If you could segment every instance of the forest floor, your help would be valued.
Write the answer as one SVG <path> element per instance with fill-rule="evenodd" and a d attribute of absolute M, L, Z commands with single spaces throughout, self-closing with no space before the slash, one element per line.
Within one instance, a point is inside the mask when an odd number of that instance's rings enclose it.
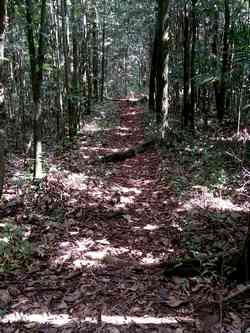
<path fill-rule="evenodd" d="M 223 277 L 215 273 L 198 276 L 178 276 L 164 277 L 164 267 L 178 258 L 189 256 L 212 257 L 240 246 L 246 233 L 249 214 L 249 198 L 243 188 L 236 190 L 233 184 L 225 186 L 227 174 L 218 167 L 218 175 L 201 174 L 211 161 L 210 151 L 197 146 L 187 145 L 178 154 L 173 150 L 163 151 L 156 147 L 151 147 L 134 157 L 115 163 L 102 163 L 98 157 L 131 148 L 145 139 L 144 122 L 144 110 L 139 107 L 129 106 L 126 101 L 115 104 L 108 117 L 113 121 L 111 125 L 105 122 L 101 111 L 101 117 L 85 124 L 75 143 L 48 156 L 47 161 L 48 173 L 42 183 L 35 185 L 28 181 L 23 182 L 20 170 L 25 166 L 22 159 L 9 164 L 9 175 L 6 183 L 4 201 L 0 209 L 1 258 L 0 287 L 0 332 L 8 333 L 35 332 L 103 332 L 110 333 L 137 332 L 167 333 L 198 332 L 239 332 L 250 314 L 250 290 L 248 285 L 227 285 Z M 211 177 L 217 177 L 220 181 L 210 192 Z M 193 160 L 188 160 L 186 154 L 192 155 Z M 212 164 L 213 174 L 217 170 Z"/>

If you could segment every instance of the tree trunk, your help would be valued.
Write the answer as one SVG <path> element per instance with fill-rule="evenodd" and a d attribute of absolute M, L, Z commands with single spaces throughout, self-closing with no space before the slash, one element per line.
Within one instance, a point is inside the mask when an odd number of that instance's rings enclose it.
<path fill-rule="evenodd" d="M 184 13 L 184 45 L 184 91 L 183 112 L 183 125 L 185 129 L 190 124 L 191 104 L 191 70 L 190 47 L 191 43 L 190 24 L 190 13 L 189 4 L 188 6 L 186 2 L 185 4 Z"/>
<path fill-rule="evenodd" d="M 227 77 L 229 66 L 229 60 L 230 56 L 229 55 L 230 49 L 229 44 L 230 22 L 230 15 L 229 0 L 224 0 L 224 9 L 225 21 L 224 25 L 223 46 L 222 65 L 221 76 L 220 91 L 219 95 L 220 101 L 220 106 L 217 111 L 217 117 L 220 122 L 222 122 L 223 121 L 226 109 L 226 99 L 227 81 Z"/>
<path fill-rule="evenodd" d="M 195 67 L 196 46 L 197 29 L 196 14 L 196 6 L 197 0 L 192 0 L 192 8 L 191 12 L 192 20 L 192 36 L 191 57 L 191 91 L 190 110 L 190 114 L 189 118 L 190 124 L 190 128 L 193 132 L 195 128 L 194 118 L 195 120 L 196 102 L 196 89 L 194 80 L 196 72 Z"/>
<path fill-rule="evenodd" d="M 77 133 L 77 129 L 79 125 L 80 120 L 79 119 L 79 103 L 78 99 L 79 95 L 79 72 L 78 45 L 78 40 L 76 16 L 76 5 L 75 0 L 71 0 L 72 10 L 72 33 L 73 63 L 72 84 L 71 94 L 72 116 L 72 120 L 71 137 L 75 136 Z"/>
<path fill-rule="evenodd" d="M 91 3 L 92 9 L 92 51 L 93 49 L 92 58 L 92 63 L 93 83 L 93 95 L 96 101 L 98 100 L 98 92 L 99 94 L 98 87 L 98 70 L 99 72 L 98 63 L 98 17 L 96 0 L 92 0 L 92 5 Z"/>
<path fill-rule="evenodd" d="M 151 111 L 155 111 L 156 105 L 155 95 L 156 91 L 156 83 L 157 55 L 158 52 L 157 49 L 159 41 L 158 40 L 158 28 L 156 28 L 153 46 L 153 49 L 151 57 L 151 66 L 150 73 L 149 92 L 149 108 Z M 159 23 L 160 22 L 157 22 L 157 26 Z"/>
<path fill-rule="evenodd" d="M 226 107 L 227 80 L 227 76 L 229 68 L 230 54 L 230 45 L 229 41 L 230 25 L 230 13 L 229 0 L 224 0 L 224 22 L 223 45 L 223 50 L 222 59 L 221 74 L 219 79 L 214 84 L 216 104 L 217 114 L 217 118 L 221 123 L 223 120 L 225 115 Z M 214 28 L 213 51 L 214 55 L 218 58 L 218 47 L 217 42 L 218 36 L 217 38 L 218 32 L 218 22 L 219 18 L 217 13 L 215 17 Z"/>
<path fill-rule="evenodd" d="M 87 39 L 88 37 L 87 33 L 88 33 L 87 21 L 86 10 L 85 6 L 82 6 L 82 22 L 81 26 L 82 32 L 81 47 L 80 54 L 81 52 L 80 61 L 80 68 L 81 86 L 80 90 L 83 97 L 81 104 L 81 108 L 87 110 L 87 101 L 86 103 L 87 95 L 87 68 L 88 52 L 87 47 L 88 49 L 88 43 Z M 83 112 L 80 113 L 83 114 Z"/>
<path fill-rule="evenodd" d="M 104 95 L 105 74 L 105 69 L 106 59 L 105 48 L 106 30 L 106 0 L 103 0 L 104 11 L 103 15 L 102 34 L 102 50 L 101 69 L 101 80 L 100 93 L 100 97 L 101 101 L 103 101 Z"/>
<path fill-rule="evenodd" d="M 72 108 L 70 92 L 70 64 L 69 59 L 70 61 L 69 54 L 69 25 L 68 20 L 67 5 L 67 1 L 65 0 L 61 0 L 61 6 L 62 28 L 63 45 L 64 65 L 64 91 L 65 103 L 67 112 L 68 128 L 69 136 L 71 140 L 74 135 L 73 126 L 73 121 Z"/>
<path fill-rule="evenodd" d="M 56 102 L 57 114 L 56 112 L 57 132 L 57 137 L 58 141 L 63 141 L 65 128 L 64 127 L 64 120 L 63 97 L 63 90 L 61 78 L 60 59 L 61 58 L 60 54 L 60 50 L 62 47 L 61 36 L 59 28 L 60 24 L 59 20 L 59 16 L 57 10 L 59 11 L 59 0 L 56 0 L 56 4 L 54 1 L 52 4 L 51 14 L 51 18 L 53 23 L 56 27 L 56 31 L 54 35 L 55 51 L 55 55 L 56 79 L 57 83 Z"/>
<path fill-rule="evenodd" d="M 0 200 L 2 195 L 4 182 L 5 172 L 5 147 L 6 143 L 5 128 L 4 123 L 5 125 L 5 120 L 4 97 L 4 92 L 3 73 L 4 51 L 5 29 L 5 18 L 6 2 L 3 0 L 4 1 L 0 1 Z"/>
<path fill-rule="evenodd" d="M 245 282 L 249 282 L 250 280 L 250 218 L 249 216 L 248 226 L 248 230 L 244 245 L 241 257 L 242 258 L 241 262 L 243 266 L 243 270 L 245 277 Z"/>
<path fill-rule="evenodd" d="M 46 0 L 42 0 L 41 7 L 40 25 L 38 45 L 38 50 L 35 44 L 34 33 L 33 28 L 32 5 L 32 0 L 26 0 L 26 10 L 27 28 L 27 32 L 29 51 L 30 61 L 31 77 L 32 85 L 33 107 L 33 132 L 34 158 L 33 179 L 40 179 L 43 177 L 42 158 L 42 132 L 41 115 L 42 111 L 41 104 L 41 87 L 43 76 L 44 53 L 45 45 L 45 38 L 46 16 Z"/>
<path fill-rule="evenodd" d="M 87 36 L 86 41 L 86 69 L 87 89 L 87 94 L 86 109 L 86 113 L 89 114 L 91 113 L 92 103 L 93 87 L 93 83 L 92 66 L 91 66 L 93 58 L 91 60 L 91 36 L 89 18 L 87 18 L 87 22 L 86 29 L 87 29 L 86 36 Z"/>
<path fill-rule="evenodd" d="M 168 110 L 169 106 L 168 93 L 168 76 L 169 54 L 169 17 L 168 12 L 169 4 L 170 0 L 159 0 L 159 12 L 158 16 L 159 24 L 159 40 L 157 50 L 157 66 L 156 73 L 157 71 L 156 82 L 156 89 L 157 87 L 156 96 L 156 119 L 159 124 L 163 125 L 163 130 L 162 135 L 164 136 L 166 128 L 168 127 Z"/>

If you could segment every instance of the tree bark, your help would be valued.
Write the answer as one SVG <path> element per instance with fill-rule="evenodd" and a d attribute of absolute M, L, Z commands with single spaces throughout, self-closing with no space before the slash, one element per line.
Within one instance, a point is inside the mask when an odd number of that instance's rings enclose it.
<path fill-rule="evenodd" d="M 73 126 L 73 115 L 71 99 L 70 84 L 70 64 L 69 59 L 70 61 L 69 54 L 69 26 L 67 8 L 67 1 L 65 0 L 61 0 L 61 6 L 62 28 L 63 49 L 64 61 L 64 97 L 67 113 L 68 133 L 71 140 L 74 135 Z"/>
<path fill-rule="evenodd" d="M 230 45 L 229 41 L 230 25 L 230 13 L 229 0 L 224 0 L 224 25 L 223 42 L 223 46 L 222 61 L 220 78 L 214 83 L 215 96 L 217 113 L 217 118 L 221 124 L 223 120 L 225 115 L 226 107 L 227 82 L 227 76 L 229 68 L 230 56 Z M 218 24 L 219 18 L 218 13 L 216 13 L 214 25 L 214 36 L 212 48 L 213 48 L 213 54 L 218 58 Z"/>
<path fill-rule="evenodd" d="M 196 89 L 194 80 L 196 72 L 195 66 L 196 46 L 197 29 L 196 14 L 196 6 L 197 0 L 192 0 L 192 7 L 191 11 L 192 21 L 192 35 L 191 56 L 191 89 L 190 110 L 190 115 L 189 119 L 190 123 L 190 128 L 193 132 L 195 128 L 195 121 L 196 101 Z"/>
<path fill-rule="evenodd" d="M 184 50 L 184 90 L 183 111 L 183 127 L 185 128 L 189 125 L 190 121 L 191 107 L 191 66 L 190 47 L 191 43 L 190 22 L 190 11 L 189 6 L 186 2 L 185 4 L 184 11 L 184 31 L 183 36 L 184 40 L 183 44 Z"/>
<path fill-rule="evenodd" d="M 78 39 L 77 29 L 77 25 L 76 4 L 75 0 L 71 0 L 72 10 L 72 35 L 73 63 L 72 84 L 71 92 L 72 118 L 72 126 L 70 136 L 71 137 L 75 136 L 77 133 L 77 129 L 79 125 L 80 121 L 79 112 L 79 99 L 78 101 L 79 93 L 79 68 L 78 47 L 78 43 L 77 39 Z"/>
<path fill-rule="evenodd" d="M 222 122 L 224 118 L 226 109 L 226 103 L 227 81 L 227 77 L 229 66 L 229 61 L 230 55 L 229 57 L 230 47 L 229 43 L 230 23 L 230 15 L 229 0 L 224 0 L 224 13 L 225 17 L 223 41 L 223 48 L 222 63 L 221 78 L 220 89 L 219 98 L 220 100 L 219 107 L 217 110 L 217 116 L 219 121 Z"/>
<path fill-rule="evenodd" d="M 3 190 L 5 173 L 5 148 L 6 144 L 5 125 L 5 117 L 4 100 L 5 102 L 4 96 L 5 96 L 3 79 L 4 53 L 5 28 L 5 18 L 6 2 L 3 0 L 4 1 L 0 1 L 0 200 L 2 195 Z"/>
<path fill-rule="evenodd" d="M 158 37 L 158 29 L 156 29 L 155 34 L 153 46 L 153 49 L 151 59 L 150 79 L 149 86 L 149 108 L 151 111 L 155 111 L 156 105 L 155 95 L 156 91 L 156 79 L 157 57 Z"/>
<path fill-rule="evenodd" d="M 157 54 L 158 62 L 156 83 L 157 89 L 156 98 L 157 120 L 162 126 L 162 137 L 164 138 L 168 125 L 169 98 L 168 93 L 169 77 L 168 79 L 169 69 L 169 13 L 168 13 L 170 0 L 159 0 L 159 27 L 160 32 L 159 36 L 158 56 Z"/>
<path fill-rule="evenodd" d="M 103 101 L 104 95 L 105 75 L 106 55 L 105 41 L 106 37 L 106 0 L 103 0 L 104 11 L 103 15 L 102 30 L 102 50 L 101 69 L 101 78 L 100 93 L 100 97 L 101 101 Z"/>
<path fill-rule="evenodd" d="M 33 27 L 33 23 L 32 10 L 33 5 L 32 0 L 26 0 L 26 8 L 27 30 L 27 34 L 29 50 L 30 61 L 31 77 L 32 85 L 33 107 L 33 143 L 34 161 L 33 176 L 34 180 L 36 179 L 40 179 L 43 177 L 42 158 L 42 131 L 41 116 L 42 112 L 41 101 L 41 86 L 43 78 L 43 71 L 44 57 L 45 43 L 46 21 L 46 0 L 42 0 L 41 4 L 40 25 L 39 33 L 38 48 L 36 48 L 35 43 Z"/>
<path fill-rule="evenodd" d="M 99 73 L 98 58 L 98 20 L 97 5 L 96 0 L 92 0 L 92 5 L 91 3 L 92 9 L 92 51 L 93 49 L 92 58 L 92 63 L 93 83 L 93 95 L 96 101 L 98 100 L 98 93 L 99 95 L 98 86 L 98 77 Z"/>

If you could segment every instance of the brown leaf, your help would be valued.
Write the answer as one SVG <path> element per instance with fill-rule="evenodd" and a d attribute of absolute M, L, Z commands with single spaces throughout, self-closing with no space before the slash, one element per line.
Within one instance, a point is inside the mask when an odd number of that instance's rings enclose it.
<path fill-rule="evenodd" d="M 120 333 L 120 331 L 115 327 L 110 327 L 107 329 L 109 333 Z"/>
<path fill-rule="evenodd" d="M 0 290 L 0 308 L 4 308 L 8 306 L 11 300 L 11 297 L 8 291 L 9 290 Z"/>
<path fill-rule="evenodd" d="M 188 300 L 175 299 L 177 298 L 174 296 L 170 296 L 165 302 L 167 305 L 173 308 L 175 308 L 185 304 L 188 303 Z"/>

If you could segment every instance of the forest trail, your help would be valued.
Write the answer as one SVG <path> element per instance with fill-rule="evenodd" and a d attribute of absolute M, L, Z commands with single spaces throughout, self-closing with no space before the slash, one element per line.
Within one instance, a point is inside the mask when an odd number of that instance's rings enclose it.
<path fill-rule="evenodd" d="M 182 318 L 174 311 L 175 306 L 181 306 L 181 302 L 170 296 L 170 307 L 163 303 L 168 293 L 168 283 L 162 279 L 160 262 L 172 256 L 178 245 L 178 229 L 172 217 L 175 208 L 168 190 L 160 181 L 159 169 L 161 160 L 159 151 L 153 148 L 133 158 L 120 162 L 101 165 L 99 169 L 92 165 L 93 159 L 101 152 L 109 153 L 136 145 L 144 139 L 143 124 L 143 109 L 128 106 L 126 102 L 121 102 L 118 107 L 120 122 L 119 126 L 106 131 L 103 144 L 97 147 L 83 136 L 68 155 L 64 155 L 63 159 L 54 159 L 54 163 L 61 163 L 59 170 L 49 173 L 41 191 L 26 200 L 26 211 L 21 210 L 17 214 L 19 223 L 26 224 L 31 233 L 30 238 L 35 245 L 35 252 L 24 272 L 1 274 L 1 290 L 6 289 L 8 310 L 0 323 L 0 332 L 166 332 L 172 332 L 184 322 L 191 330 L 194 321 L 186 316 Z M 186 313 L 188 308 L 184 303 Z"/>

